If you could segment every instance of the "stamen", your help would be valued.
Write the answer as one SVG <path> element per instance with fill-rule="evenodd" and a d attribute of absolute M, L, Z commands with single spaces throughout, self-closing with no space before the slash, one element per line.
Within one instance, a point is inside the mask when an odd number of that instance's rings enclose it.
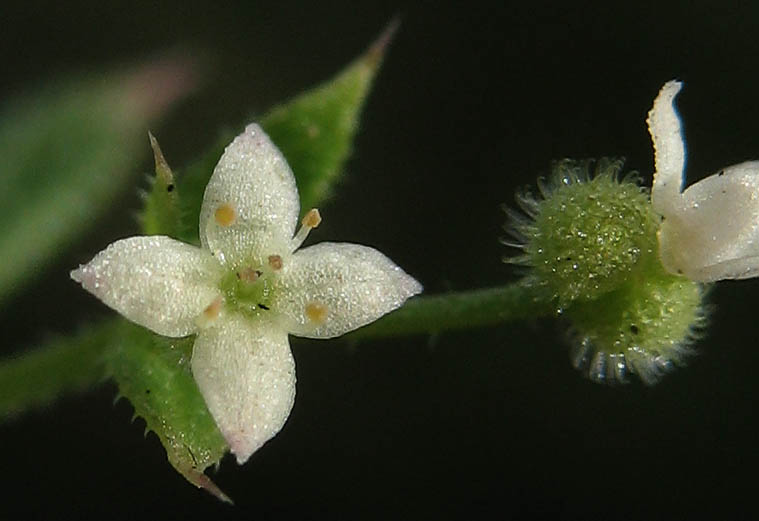
<path fill-rule="evenodd" d="M 305 310 L 306 317 L 312 322 L 318 324 L 322 324 L 326 321 L 328 313 L 328 309 L 326 305 L 318 302 L 311 302 L 306 305 Z"/>
<path fill-rule="evenodd" d="M 302 227 L 301 227 L 292 241 L 291 251 L 294 251 L 301 246 L 307 237 L 311 229 L 318 227 L 322 220 L 319 211 L 316 209 L 310 209 L 305 215 L 302 220 Z"/>
<path fill-rule="evenodd" d="M 221 226 L 227 227 L 233 224 L 236 218 L 236 214 L 234 208 L 230 204 L 226 203 L 217 208 L 214 214 L 215 221 Z"/>
<path fill-rule="evenodd" d="M 253 283 L 257 281 L 261 274 L 262 273 L 249 267 L 238 272 L 238 278 L 243 281 L 249 283 Z"/>
<path fill-rule="evenodd" d="M 197 317 L 196 322 L 199 328 L 203 329 L 213 324 L 220 315 L 223 303 L 223 299 L 221 295 L 218 295 L 211 304 L 207 306 L 203 312 Z"/>
<path fill-rule="evenodd" d="M 312 229 L 318 227 L 322 220 L 318 209 L 310 209 L 306 214 L 302 220 L 302 225 Z"/>
<path fill-rule="evenodd" d="M 281 256 L 277 255 L 270 255 L 268 258 L 268 263 L 272 270 L 276 271 L 281 270 L 283 266 L 283 262 Z"/>

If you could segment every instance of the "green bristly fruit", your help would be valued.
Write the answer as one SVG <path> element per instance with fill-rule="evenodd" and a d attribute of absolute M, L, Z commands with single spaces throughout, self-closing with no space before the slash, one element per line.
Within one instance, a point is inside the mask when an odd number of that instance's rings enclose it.
<path fill-rule="evenodd" d="M 657 221 L 651 210 L 648 194 L 640 187 L 633 173 L 620 178 L 622 161 L 601 159 L 595 167 L 595 174 L 591 175 L 592 161 L 561 160 L 555 163 L 550 181 L 538 183 L 542 197 L 537 198 L 525 193 L 517 200 L 530 219 L 512 212 L 513 228 L 512 233 L 522 241 L 523 254 L 510 261 L 532 267 L 528 282 L 547 288 L 561 309 L 576 300 L 592 300 L 620 286 L 645 259 L 655 256 L 657 251 L 656 233 Z"/>

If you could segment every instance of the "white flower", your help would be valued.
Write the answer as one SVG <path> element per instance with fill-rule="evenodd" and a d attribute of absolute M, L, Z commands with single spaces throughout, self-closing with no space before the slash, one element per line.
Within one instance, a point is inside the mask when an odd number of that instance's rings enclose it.
<path fill-rule="evenodd" d="M 401 306 L 406 299 L 422 291 L 421 285 L 378 251 L 365 246 L 343 243 L 323 243 L 298 250 L 307 235 L 321 220 L 317 210 L 307 212 L 298 233 L 293 237 L 299 213 L 299 201 L 294 177 L 283 156 L 257 124 L 252 124 L 227 147 L 205 190 L 200 217 L 200 248 L 163 236 L 138 236 L 114 242 L 87 264 L 72 272 L 70 276 L 102 301 L 132 321 L 164 336 L 179 337 L 197 333 L 192 356 L 192 372 L 208 408 L 240 464 L 282 428 L 292 407 L 295 393 L 295 368 L 288 341 L 288 334 L 314 338 L 336 337 L 364 325 Z"/>
<path fill-rule="evenodd" d="M 685 148 L 680 119 L 673 105 L 674 99 L 682 87 L 680 82 L 670 81 L 663 86 L 649 113 L 648 123 L 655 150 L 655 173 L 651 196 L 654 211 L 663 217 L 659 233 L 660 257 L 665 268 L 672 273 L 682 274 L 695 281 L 708 282 L 724 279 L 741 279 L 759 276 L 759 162 L 751 161 L 728 167 L 682 190 L 684 184 Z"/>

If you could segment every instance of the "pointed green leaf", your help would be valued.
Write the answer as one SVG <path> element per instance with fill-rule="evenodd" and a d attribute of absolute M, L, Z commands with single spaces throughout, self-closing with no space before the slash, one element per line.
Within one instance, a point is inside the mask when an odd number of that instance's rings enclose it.
<path fill-rule="evenodd" d="M 227 445 L 210 414 L 190 372 L 190 360 L 193 338 L 173 339 L 158 336 L 139 326 L 123 321 L 116 347 L 110 351 L 107 361 L 109 372 L 118 384 L 120 393 L 130 401 L 135 410 L 135 415 L 144 419 L 148 429 L 156 434 L 165 448 L 169 462 L 191 483 L 207 490 L 223 501 L 232 502 L 203 472 L 208 466 L 218 463 L 228 449 Z"/>
<path fill-rule="evenodd" d="M 0 109 L 0 177 L 3 183 L 0 195 L 0 251 L 3 261 L 0 265 L 0 301 L 19 287 L 59 251 L 64 244 L 97 222 L 97 218 L 110 204 L 136 170 L 145 149 L 143 145 L 148 122 L 163 114 L 171 103 L 186 93 L 192 84 L 189 65 L 163 60 L 127 73 L 94 76 L 49 86 L 43 91 L 6 102 Z"/>
<path fill-rule="evenodd" d="M 104 353 L 112 340 L 117 325 L 122 319 L 115 318 L 84 329 L 71 337 L 57 338 L 34 350 L 26 351 L 0 361 L 0 420 L 5 420 L 25 412 L 48 405 L 65 394 L 87 391 L 105 379 Z"/>
<path fill-rule="evenodd" d="M 398 25 L 394 21 L 366 52 L 330 81 L 306 92 L 281 106 L 276 107 L 263 117 L 260 124 L 283 152 L 296 176 L 303 212 L 319 205 L 330 195 L 352 150 L 352 145 L 358 126 L 359 118 L 374 77 L 379 68 L 385 51 Z"/>

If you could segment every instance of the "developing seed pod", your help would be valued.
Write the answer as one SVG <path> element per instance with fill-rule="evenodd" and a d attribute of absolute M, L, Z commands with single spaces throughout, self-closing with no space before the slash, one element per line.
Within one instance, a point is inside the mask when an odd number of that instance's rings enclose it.
<path fill-rule="evenodd" d="M 706 314 L 703 304 L 704 289 L 701 285 L 686 278 L 670 275 L 659 262 L 650 262 L 620 287 L 594 301 L 579 303 L 567 310 L 567 318 L 571 320 L 570 336 L 572 344 L 571 357 L 573 365 L 598 383 L 626 383 L 629 373 L 636 373 L 645 384 L 654 384 L 665 374 L 683 363 L 692 350 L 693 342 L 698 339 L 706 324 Z"/>
<path fill-rule="evenodd" d="M 656 237 L 657 221 L 652 212 L 648 194 L 639 184 L 635 173 L 620 176 L 623 164 L 622 160 L 578 161 L 566 159 L 554 163 L 550 181 L 538 181 L 539 197 L 527 192 L 516 197 L 523 213 L 507 209 L 510 219 L 507 230 L 518 242 L 505 244 L 522 249 L 523 254 L 505 260 L 531 268 L 524 282 L 545 288 L 561 310 L 573 302 L 594 300 L 622 285 L 640 263 L 657 253 Z"/>
<path fill-rule="evenodd" d="M 668 272 L 660 261 L 657 236 L 660 220 L 654 212 L 648 195 L 633 174 L 620 177 L 622 162 L 618 160 L 600 160 L 591 175 L 592 162 L 564 160 L 554 164 L 551 182 L 538 182 L 540 198 L 525 193 L 517 198 L 524 213 L 508 211 L 511 218 L 510 233 L 520 241 L 510 245 L 523 249 L 522 255 L 506 260 L 529 268 L 524 282 L 544 289 L 570 323 L 571 356 L 573 364 L 594 381 L 604 383 L 624 383 L 633 372 L 645 383 L 653 384 L 674 367 L 683 363 L 705 322 L 702 287 L 699 283 Z"/>

